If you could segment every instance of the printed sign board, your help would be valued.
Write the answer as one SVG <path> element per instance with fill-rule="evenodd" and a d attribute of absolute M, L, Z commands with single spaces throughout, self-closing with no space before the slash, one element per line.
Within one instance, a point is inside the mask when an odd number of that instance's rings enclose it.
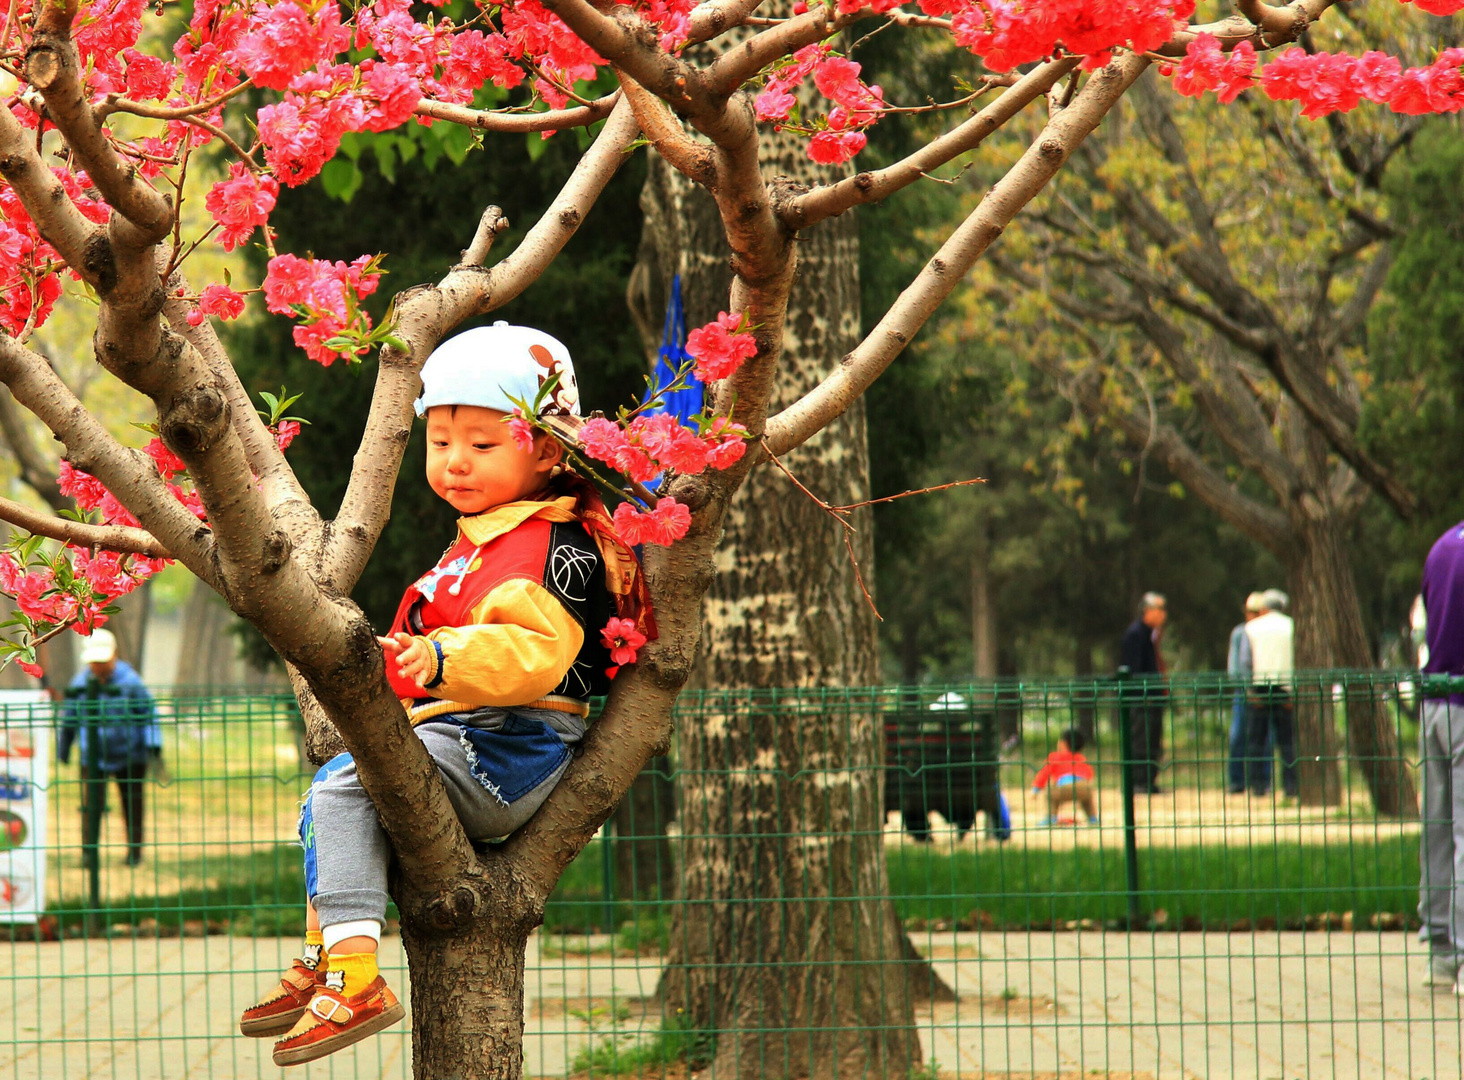
<path fill-rule="evenodd" d="M 0 923 L 34 923 L 45 907 L 47 798 L 53 725 L 53 707 L 42 691 L 0 691 Z"/>

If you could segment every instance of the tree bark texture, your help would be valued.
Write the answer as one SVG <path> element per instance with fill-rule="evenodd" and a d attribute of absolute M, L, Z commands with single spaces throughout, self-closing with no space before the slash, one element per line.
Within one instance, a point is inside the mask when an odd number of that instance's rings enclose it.
<path fill-rule="evenodd" d="M 1321 669 L 1365 670 L 1375 664 L 1366 634 L 1342 524 L 1334 514 L 1307 515 L 1321 504 L 1303 496 L 1294 517 L 1299 543 L 1286 565 L 1296 616 L 1296 666 L 1299 672 L 1296 707 L 1299 751 L 1300 801 L 1305 805 L 1334 805 L 1340 801 L 1339 751 L 1331 682 L 1305 683 L 1306 671 Z M 1419 799 L 1401 753 L 1394 722 L 1383 698 L 1359 686 L 1349 688 L 1345 696 L 1348 757 L 1360 771 L 1379 812 L 1405 818 L 1417 818 Z"/>
<path fill-rule="evenodd" d="M 718 1076 L 903 1075 L 920 1060 L 899 926 L 889 902 L 882 847 L 883 728 L 875 713 L 809 705 L 816 697 L 802 697 L 798 708 L 716 705 L 679 723 L 681 894 L 661 993 L 668 1011 L 682 1010 L 696 1028 L 720 1032 L 713 1065 Z M 770 464 L 754 470 L 729 507 L 714 580 L 704 603 L 699 683 L 714 688 L 867 686 L 879 678 L 874 620 L 845 547 L 843 528 Z M 801 234 L 780 370 L 770 409 L 777 410 L 810 389 L 857 343 L 859 330 L 857 229 L 847 214 Z M 726 307 L 730 276 L 721 229 L 711 198 L 654 157 L 642 200 L 647 222 L 637 279 L 643 293 L 641 322 L 663 307 L 673 273 L 680 273 L 689 328 L 702 325 Z M 865 500 L 870 489 L 862 402 L 783 461 L 803 485 L 833 506 Z M 786 138 L 762 158 L 764 170 L 815 180 L 802 149 Z M 871 517 L 861 511 L 851 543 L 866 581 L 872 579 Z"/>
<path fill-rule="evenodd" d="M 443 1080 L 518 1080 L 522 1073 L 523 1050 L 526 930 L 490 919 L 477 921 L 469 928 L 448 938 L 425 935 L 407 919 L 402 922 L 402 934 L 410 975 L 414 1076 Z"/>

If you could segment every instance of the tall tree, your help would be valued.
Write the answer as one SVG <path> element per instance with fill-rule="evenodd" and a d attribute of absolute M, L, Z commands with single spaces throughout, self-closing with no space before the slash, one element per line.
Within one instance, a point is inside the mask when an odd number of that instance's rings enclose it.
<path fill-rule="evenodd" d="M 1389 164 L 1418 121 L 1340 120 L 1307 131 L 1266 105 L 1178 118 L 1155 88 L 1141 85 L 1130 97 L 1137 124 L 1111 127 L 1105 138 L 1086 147 L 1071 177 L 1043 208 L 1026 251 L 997 265 L 1049 309 L 1061 343 L 1042 352 L 1042 363 L 1089 416 L 1112 423 L 1181 478 L 1190 491 L 1284 562 L 1297 621 L 1297 664 L 1303 668 L 1364 668 L 1376 663 L 1357 596 L 1347 534 L 1372 489 L 1410 515 L 1417 501 L 1388 467 L 1372 459 L 1358 434 L 1366 357 L 1358 352 L 1368 312 L 1386 278 L 1395 228 L 1384 219 L 1379 186 Z M 1416 815 L 1416 794 L 1402 762 L 1390 712 L 1380 702 L 1349 701 L 1348 748 L 1382 812 Z M 1332 721 L 1321 704 L 1299 708 L 1302 800 L 1316 805 L 1340 799 Z M 1199 418 L 1236 463 L 1264 483 L 1267 499 L 1240 489 L 1198 449 L 1171 412 L 1176 402 Z M 1346 189 L 1327 178 L 1339 173 L 1354 180 Z M 1306 221 L 1300 236 L 1286 223 Z"/>

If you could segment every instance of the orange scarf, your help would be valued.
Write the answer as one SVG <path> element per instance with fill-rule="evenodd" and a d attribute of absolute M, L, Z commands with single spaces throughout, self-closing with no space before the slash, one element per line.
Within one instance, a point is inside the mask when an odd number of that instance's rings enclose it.
<path fill-rule="evenodd" d="M 614 599 L 618 616 L 632 621 L 649 642 L 657 639 L 657 630 L 653 609 L 644 573 L 635 554 L 620 537 L 598 491 L 592 482 L 567 468 L 549 484 L 543 496 L 546 500 L 569 497 L 574 500 L 574 514 L 595 542 L 604 563 L 607 588 Z"/>

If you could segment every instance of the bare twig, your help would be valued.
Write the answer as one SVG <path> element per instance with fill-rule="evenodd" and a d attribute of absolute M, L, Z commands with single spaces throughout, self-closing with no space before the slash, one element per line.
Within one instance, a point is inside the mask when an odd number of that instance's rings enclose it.
<path fill-rule="evenodd" d="M 464 106 L 423 98 L 415 108 L 416 115 L 459 124 L 476 130 L 509 133 L 526 133 L 563 130 L 588 126 L 607 117 L 619 99 L 620 92 L 616 91 L 583 106 L 542 112 L 508 113 L 474 109 Z"/>
<path fill-rule="evenodd" d="M 467 266 L 480 266 L 484 265 L 493 244 L 499 235 L 508 229 L 510 224 L 502 209 L 495 205 L 489 205 L 484 211 L 473 239 L 467 248 L 463 250 L 460 265 Z"/>
<path fill-rule="evenodd" d="M 164 545 L 145 529 L 123 526 L 91 524 L 58 517 L 36 510 L 0 496 L 0 519 L 34 534 L 76 545 L 164 558 L 172 557 Z"/>
<path fill-rule="evenodd" d="M 988 482 L 985 478 L 976 477 L 969 479 L 915 489 L 911 489 L 894 495 L 876 498 L 832 508 L 840 512 L 847 512 L 860 508 L 897 501 L 905 498 Z"/>
<path fill-rule="evenodd" d="M 252 86 L 252 79 L 246 78 L 233 88 L 211 99 L 186 106 L 174 107 L 157 106 L 128 99 L 119 94 L 109 94 L 105 102 L 95 110 L 99 120 L 114 112 L 123 112 L 153 119 L 180 120 L 212 111 Z"/>

